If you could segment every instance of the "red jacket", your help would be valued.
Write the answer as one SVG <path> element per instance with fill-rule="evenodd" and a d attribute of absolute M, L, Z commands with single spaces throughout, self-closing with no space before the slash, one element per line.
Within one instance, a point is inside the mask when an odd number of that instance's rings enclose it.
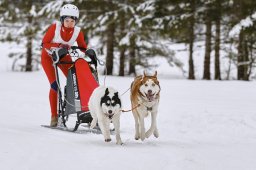
<path fill-rule="evenodd" d="M 42 45 L 43 47 L 48 49 L 52 47 L 57 47 L 61 44 L 59 43 L 52 43 L 53 38 L 54 38 L 56 26 L 56 24 L 52 24 L 48 29 L 42 41 Z M 65 41 L 69 41 L 71 38 L 73 34 L 74 28 L 67 28 L 62 25 L 60 34 L 63 40 Z M 87 48 L 87 45 L 84 40 L 84 35 L 82 31 L 81 30 L 76 40 L 79 47 Z"/>

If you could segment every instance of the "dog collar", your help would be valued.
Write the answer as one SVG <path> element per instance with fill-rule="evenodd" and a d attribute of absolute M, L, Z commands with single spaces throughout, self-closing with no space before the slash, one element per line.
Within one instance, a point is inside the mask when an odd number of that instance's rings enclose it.
<path fill-rule="evenodd" d="M 153 108 L 151 107 L 146 107 L 147 109 L 147 111 L 152 111 Z"/>
<path fill-rule="evenodd" d="M 147 111 L 152 111 L 153 109 L 153 107 L 149 107 L 143 103 L 140 104 L 143 105 L 145 108 L 146 106 Z"/>

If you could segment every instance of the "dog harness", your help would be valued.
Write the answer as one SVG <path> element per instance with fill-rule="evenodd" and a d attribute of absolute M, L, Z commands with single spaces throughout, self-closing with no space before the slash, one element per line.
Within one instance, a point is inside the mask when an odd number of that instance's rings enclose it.
<path fill-rule="evenodd" d="M 55 43 L 67 44 L 71 46 L 75 43 L 80 32 L 81 28 L 76 26 L 74 28 L 74 32 L 72 36 L 68 42 L 64 41 L 61 36 L 60 33 L 60 32 L 62 28 L 61 22 L 57 21 L 56 22 L 56 26 L 54 38 L 53 38 L 52 42 Z"/>

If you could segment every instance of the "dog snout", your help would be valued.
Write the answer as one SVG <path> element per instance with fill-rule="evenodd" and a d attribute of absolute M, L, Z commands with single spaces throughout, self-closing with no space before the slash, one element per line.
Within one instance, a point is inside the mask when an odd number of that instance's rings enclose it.
<path fill-rule="evenodd" d="M 111 114 L 112 114 L 112 110 L 109 110 L 108 113 Z"/>
<path fill-rule="evenodd" d="M 152 90 L 148 90 L 148 94 L 151 94 L 152 92 Z"/>

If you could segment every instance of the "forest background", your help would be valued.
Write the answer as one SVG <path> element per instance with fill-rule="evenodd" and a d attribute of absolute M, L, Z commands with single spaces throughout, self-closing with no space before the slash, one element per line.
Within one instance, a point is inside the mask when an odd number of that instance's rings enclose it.
<path fill-rule="evenodd" d="M 246 81 L 255 79 L 255 63 L 256 55 L 255 46 L 256 36 L 255 31 L 256 5 L 256 1 L 252 0 L 141 0 L 73 0 L 69 1 L 61 0 L 54 1 L 44 0 L 0 0 L 0 38 L 1 42 L 13 42 L 20 46 L 24 50 L 11 52 L 8 56 L 1 56 L 13 58 L 12 70 L 17 71 L 24 71 L 28 72 L 40 69 L 40 55 L 41 51 L 40 46 L 43 35 L 47 29 L 55 20 L 59 20 L 59 11 L 62 6 L 67 3 L 75 4 L 80 9 L 80 17 L 77 25 L 81 27 L 85 33 L 85 39 L 89 45 L 91 40 L 97 39 L 97 43 L 92 48 L 96 50 L 99 56 L 104 56 L 108 75 L 116 75 L 120 76 L 137 75 L 139 69 L 155 68 L 157 65 L 149 60 L 153 58 L 164 58 L 167 63 L 172 67 L 179 68 L 185 78 L 191 79 L 220 80 L 244 80 Z M 198 57 L 202 63 L 202 70 L 195 69 L 196 62 Z M 186 51 L 184 58 L 176 55 L 181 51 Z M 201 56 L 194 52 L 198 50 L 201 51 Z M 23 60 L 23 64 L 17 64 L 19 60 Z M 201 72 L 200 76 L 196 76 L 196 72 Z M 182 45 L 182 48 L 177 48 L 177 45 Z M 114 71 L 114 66 L 116 66 L 117 71 Z"/>

